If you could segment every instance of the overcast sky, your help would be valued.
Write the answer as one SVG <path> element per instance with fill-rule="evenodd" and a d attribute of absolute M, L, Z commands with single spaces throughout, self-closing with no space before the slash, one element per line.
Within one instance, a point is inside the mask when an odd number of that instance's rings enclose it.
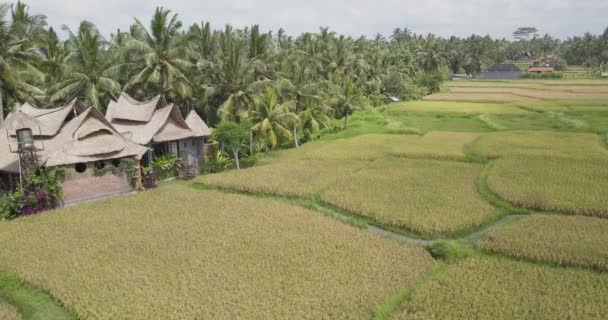
<path fill-rule="evenodd" d="M 608 25 L 608 0 L 367 0 L 180 0 L 24 0 L 32 7 L 31 12 L 47 14 L 50 24 L 58 29 L 65 24 L 74 29 L 82 19 L 93 21 L 106 36 L 118 28 L 126 30 L 136 16 L 147 24 L 156 6 L 164 6 L 179 14 L 186 27 L 201 20 L 210 21 L 215 29 L 222 28 L 224 24 L 229 23 L 236 27 L 258 24 L 265 30 L 277 30 L 282 26 L 291 36 L 307 31 L 317 31 L 319 26 L 329 26 L 332 30 L 354 36 L 364 35 L 372 36 L 378 33 L 389 35 L 395 27 L 406 27 L 417 33 L 433 33 L 444 36 L 454 35 L 463 36 L 477 34 L 511 38 L 512 31 L 519 26 L 535 26 L 542 32 L 563 38 L 573 35 L 579 35 L 588 31 L 599 35 Z"/>

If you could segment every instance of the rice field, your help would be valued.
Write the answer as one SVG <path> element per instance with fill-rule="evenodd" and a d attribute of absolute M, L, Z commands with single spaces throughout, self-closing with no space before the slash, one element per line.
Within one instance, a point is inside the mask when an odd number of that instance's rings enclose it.
<path fill-rule="evenodd" d="M 475 154 L 487 158 L 510 157 L 531 157 L 581 159 L 601 159 L 608 156 L 608 151 L 602 146 L 600 136 L 596 134 L 588 133 L 576 133 L 545 131 L 509 131 L 507 132 L 496 132 L 483 135 L 472 144 L 470 150 Z"/>
<path fill-rule="evenodd" d="M 413 101 L 409 102 L 398 104 L 387 107 L 386 112 L 392 113 L 407 112 L 434 112 L 457 113 L 479 113 L 502 114 L 525 114 L 529 112 L 512 104 L 498 103 L 486 103 L 464 102 L 452 102 L 430 101 Z"/>
<path fill-rule="evenodd" d="M 535 215 L 525 217 L 503 227 L 491 231 L 479 244 L 482 249 L 503 254 L 521 259 L 558 264 L 565 266 L 576 266 L 608 271 L 608 251 L 606 247 L 608 240 L 608 220 L 586 217 L 547 215 Z"/>
<path fill-rule="evenodd" d="M 356 174 L 337 181 L 322 192 L 320 198 L 324 202 L 367 218 L 381 224 L 409 230 L 430 237 L 440 237 L 454 234 L 479 226 L 496 215 L 495 209 L 481 198 L 477 192 L 475 183 L 482 169 L 482 165 L 457 162 L 387 158 L 376 161 Z"/>
<path fill-rule="evenodd" d="M 423 136 L 415 135 L 402 135 L 374 134 L 362 135 L 351 138 L 316 142 L 307 144 L 299 148 L 279 153 L 267 162 L 273 163 L 290 160 L 358 160 L 371 161 L 390 156 L 442 159 L 455 159 L 460 160 L 466 158 L 465 146 L 472 144 L 480 135 L 479 133 L 469 133 L 441 131 L 443 132 L 431 132 Z"/>
<path fill-rule="evenodd" d="M 558 268 L 503 259 L 475 257 L 469 258 L 449 267 L 435 278 L 415 291 L 412 300 L 405 303 L 393 319 L 403 320 L 432 319 L 527 319 L 551 320 L 558 319 L 575 319 L 579 320 L 608 318 L 608 274 L 576 269 Z"/>
<path fill-rule="evenodd" d="M 325 187 L 339 179 L 350 175 L 369 164 L 369 162 L 353 160 L 348 161 L 332 160 L 297 160 L 293 161 L 279 161 L 272 163 L 238 171 L 229 171 L 218 174 L 201 176 L 197 178 L 197 182 L 207 185 L 250 193 L 261 193 L 285 196 L 311 197 Z"/>
<path fill-rule="evenodd" d="M 471 102 L 514 102 L 535 101 L 539 101 L 539 98 L 527 97 L 514 94 L 510 93 L 455 93 L 449 92 L 447 93 L 438 93 L 427 96 L 423 98 L 426 101 L 436 101 Z"/>
<path fill-rule="evenodd" d="M 182 183 L 174 183 L 146 193 L 73 207 L 0 225 L 0 270 L 17 275 L 36 287 L 43 288 L 83 319 L 354 319 L 370 318 L 378 305 L 410 285 L 418 278 L 432 269 L 436 263 L 423 248 L 414 247 L 355 228 L 310 211 L 279 202 L 217 192 L 196 190 Z"/>
<path fill-rule="evenodd" d="M 608 159 L 604 160 L 585 159 L 587 160 L 539 158 L 513 159 L 508 158 L 497 160 L 487 180 L 488 187 L 500 197 L 518 206 L 541 211 L 593 216 L 608 218 Z"/>
<path fill-rule="evenodd" d="M 8 304 L 0 302 L 0 320 L 21 320 L 22 318 L 16 309 L 12 306 Z"/>

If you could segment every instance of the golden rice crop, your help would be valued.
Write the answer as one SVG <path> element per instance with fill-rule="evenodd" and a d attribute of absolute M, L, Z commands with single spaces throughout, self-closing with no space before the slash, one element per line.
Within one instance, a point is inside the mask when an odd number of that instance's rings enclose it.
<path fill-rule="evenodd" d="M 462 159 L 466 157 L 464 150 L 465 146 L 472 143 L 479 137 L 479 133 L 443 132 L 430 132 L 424 136 L 412 135 L 372 134 L 357 136 L 353 138 L 311 143 L 300 148 L 282 152 L 271 159 L 270 163 L 292 160 L 373 160 L 392 155 L 396 156 L 444 159 Z"/>
<path fill-rule="evenodd" d="M 509 93 L 437 93 L 424 97 L 424 100 L 431 101 L 459 101 L 482 102 L 507 102 L 530 101 L 536 101 L 540 99 L 534 98 L 517 95 Z"/>
<path fill-rule="evenodd" d="M 594 216 L 608 218 L 608 160 L 592 159 L 585 160 L 540 158 L 514 159 L 506 158 L 497 160 L 487 180 L 488 187 L 500 197 L 518 206 L 537 210 Z"/>
<path fill-rule="evenodd" d="M 601 145 L 600 137 L 596 134 L 584 133 L 574 133 L 543 131 L 511 131 L 507 132 L 501 132 L 491 133 L 483 135 L 471 145 L 471 151 L 476 154 L 488 158 L 521 156 L 558 157 L 578 159 L 601 158 L 608 156 L 608 152 Z"/>
<path fill-rule="evenodd" d="M 65 209 L 0 225 L 0 269 L 17 275 L 35 286 L 46 290 L 85 319 L 367 319 L 378 304 L 410 285 L 419 277 L 433 268 L 435 262 L 424 249 L 408 246 L 285 203 L 210 191 L 197 191 L 179 182 L 150 192 Z"/>
<path fill-rule="evenodd" d="M 311 197 L 322 188 L 338 179 L 351 174 L 355 171 L 369 164 L 369 162 L 352 160 L 296 160 L 292 161 L 279 161 L 272 163 L 238 171 L 234 170 L 216 174 L 197 177 L 197 182 L 209 185 L 246 192 L 271 194 L 288 196 Z"/>
<path fill-rule="evenodd" d="M 12 306 L 8 304 L 0 302 L 0 320 L 21 320 L 22 318 L 15 308 Z"/>
<path fill-rule="evenodd" d="M 402 306 L 402 310 L 393 318 L 398 320 L 437 319 L 536 319 L 540 320 L 571 319 L 583 320 L 590 319 L 608 319 L 608 274 L 578 269 L 565 269 L 508 260 L 504 259 L 475 257 L 466 259 L 449 267 L 437 277 L 416 290 L 412 300 Z"/>
<path fill-rule="evenodd" d="M 523 258 L 536 261 L 553 263 L 570 266 L 579 266 L 608 271 L 608 251 L 606 247 L 608 240 L 608 220 L 588 217 L 548 215 L 533 215 L 518 220 L 512 223 L 492 231 L 479 243 L 480 247 L 489 251 L 501 253 L 518 258 Z"/>
<path fill-rule="evenodd" d="M 435 112 L 458 113 L 486 113 L 509 114 L 524 114 L 529 112 L 510 104 L 500 103 L 466 102 L 427 101 L 426 101 L 412 101 L 393 105 L 389 107 L 387 107 L 386 112 L 392 113 L 399 112 Z"/>
<path fill-rule="evenodd" d="M 482 169 L 482 165 L 446 161 L 387 158 L 375 162 L 370 166 L 344 179 L 339 180 L 321 193 L 321 200 L 325 202 L 383 224 L 406 229 L 429 236 L 445 236 L 478 226 L 494 216 L 495 212 L 494 208 L 484 201 L 477 192 L 475 183 Z"/>

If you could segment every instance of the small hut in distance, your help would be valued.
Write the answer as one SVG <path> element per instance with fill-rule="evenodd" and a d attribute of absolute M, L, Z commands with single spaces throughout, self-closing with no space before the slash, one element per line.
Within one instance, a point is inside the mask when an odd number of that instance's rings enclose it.
<path fill-rule="evenodd" d="M 502 64 L 495 64 L 490 67 L 484 71 L 480 74 L 479 79 L 505 80 L 513 80 L 520 79 L 523 74 L 522 70 L 516 65 L 511 63 L 504 63 Z"/>

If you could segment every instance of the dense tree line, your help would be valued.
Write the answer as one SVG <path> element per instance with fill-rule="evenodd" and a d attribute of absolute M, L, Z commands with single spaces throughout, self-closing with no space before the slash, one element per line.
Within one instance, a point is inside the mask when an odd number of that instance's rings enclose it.
<path fill-rule="evenodd" d="M 207 22 L 185 27 L 175 13 L 158 7 L 149 21 L 134 20 L 129 30 L 119 30 L 105 38 L 92 22 L 84 21 L 74 30 L 63 26 L 68 39 L 62 40 L 53 28 L 48 26 L 44 15 L 30 13 L 29 7 L 22 2 L 0 5 L 0 100 L 6 113 L 17 103 L 27 101 L 43 106 L 53 106 L 68 102 L 76 97 L 103 111 L 111 98 L 115 100 L 122 90 L 143 101 L 162 93 L 185 111 L 195 108 L 211 126 L 222 120 L 237 122 L 249 121 L 256 137 L 262 137 L 267 147 L 290 143 L 295 144 L 332 124 L 334 119 L 343 119 L 345 127 L 348 123 L 348 116 L 355 110 L 381 105 L 387 97 L 395 96 L 405 100 L 416 99 L 436 91 L 449 73 L 464 72 L 475 75 L 492 63 L 518 59 L 525 55 L 539 56 L 559 51 L 568 63 L 598 65 L 608 60 L 608 31 L 599 36 L 587 35 L 560 41 L 547 35 L 539 37 L 533 27 L 519 36 L 517 41 L 478 36 L 442 38 L 431 35 L 417 35 L 406 29 L 396 29 L 390 37 L 356 38 L 337 34 L 326 28 L 290 37 L 283 31 L 262 33 L 257 25 L 241 29 L 230 27 L 216 28 Z"/>

